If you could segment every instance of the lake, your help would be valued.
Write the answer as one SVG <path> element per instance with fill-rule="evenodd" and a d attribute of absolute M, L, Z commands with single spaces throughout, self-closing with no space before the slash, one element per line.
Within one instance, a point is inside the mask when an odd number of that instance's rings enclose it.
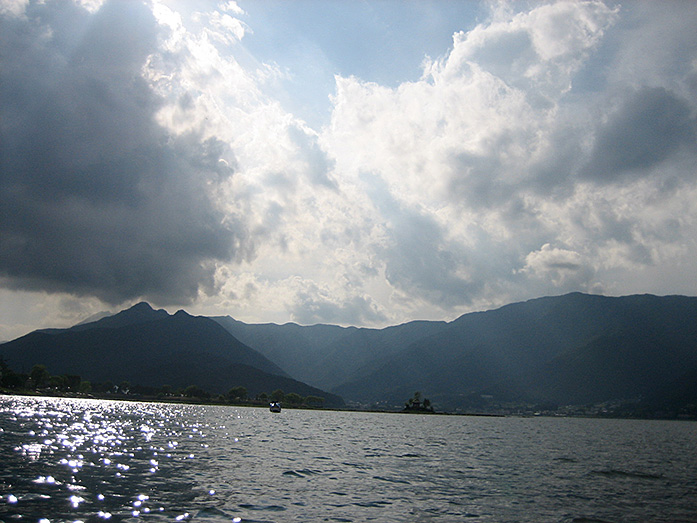
<path fill-rule="evenodd" d="M 273 415 L 267 409 L 89 400 L 0 396 L 0 522 L 97 522 L 194 521 L 211 522 L 362 521 L 597 522 L 697 521 L 697 425 L 693 422 L 558 418 L 511 418 L 409 415 L 350 412 L 289 410 Z"/>

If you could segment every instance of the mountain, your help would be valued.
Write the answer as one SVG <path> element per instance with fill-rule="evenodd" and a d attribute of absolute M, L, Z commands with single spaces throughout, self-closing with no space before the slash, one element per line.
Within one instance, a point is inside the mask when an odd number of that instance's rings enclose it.
<path fill-rule="evenodd" d="M 155 310 L 147 303 L 141 302 L 114 315 L 109 315 L 90 321 L 81 322 L 71 328 L 72 331 L 80 331 L 98 328 L 115 328 L 140 324 L 162 319 L 166 318 L 170 316 L 164 309 Z"/>
<path fill-rule="evenodd" d="M 178 387 L 196 384 L 218 393 L 240 384 L 253 393 L 281 388 L 286 392 L 322 396 L 339 405 L 342 397 L 356 404 L 399 407 L 418 390 L 440 411 L 482 411 L 518 405 L 575 405 L 632 403 L 647 411 L 689 406 L 697 413 L 697 297 L 640 295 L 613 297 L 573 293 L 515 303 L 493 310 L 466 314 L 451 322 L 415 321 L 382 329 L 313 325 L 246 324 L 229 317 L 195 318 L 182 311 L 172 316 L 143 303 L 113 316 L 65 330 L 39 331 L 0 346 L 0 354 L 18 371 L 28 371 L 35 362 L 44 363 L 53 374 L 74 373 L 95 381 L 108 380 Z"/>
<path fill-rule="evenodd" d="M 0 346 L 0 354 L 14 370 L 28 372 L 34 364 L 41 363 L 53 374 L 76 374 L 89 381 L 119 383 L 123 381 L 154 387 L 169 385 L 175 389 L 195 385 L 211 392 L 224 393 L 234 386 L 244 386 L 250 395 L 282 389 L 285 393 L 294 392 L 303 396 L 311 395 L 325 397 L 325 405 L 338 406 L 344 402 L 340 398 L 289 377 L 281 368 L 259 353 L 242 343 L 210 318 L 191 316 L 182 310 L 171 316 L 165 310 L 155 311 L 148 304 L 142 303 L 115 315 L 64 330 L 36 331 Z"/>
<path fill-rule="evenodd" d="M 576 404 L 626 400 L 647 397 L 697 369 L 697 298 L 677 296 L 659 297 L 649 295 L 614 298 L 574 293 L 565 296 L 544 298 L 509 305 L 496 310 L 465 315 L 448 324 L 439 332 L 411 343 L 389 362 L 357 379 L 334 388 L 334 392 L 354 401 L 371 402 L 381 399 L 397 404 L 416 390 L 424 391 L 435 404 L 447 409 L 467 408 L 481 402 L 483 396 L 498 401 L 550 402 L 560 404 Z"/>
<path fill-rule="evenodd" d="M 445 410 L 478 409 L 488 403 L 521 403 L 588 404 L 641 398 L 659 405 L 663 398 L 691 398 L 688 375 L 697 371 L 697 297 L 636 295 L 616 298 L 576 293 L 562 296 L 541 298 L 505 306 L 495 310 L 466 314 L 451 322 L 412 322 L 383 329 L 346 328 L 324 325 L 248 325 L 228 317 L 214 319 L 247 344 L 278 363 L 296 378 L 333 392 L 353 402 L 399 406 L 417 390 L 423 391 L 436 406 Z"/>
<path fill-rule="evenodd" d="M 235 337 L 277 363 L 295 378 L 327 390 L 336 387 L 349 380 L 365 375 L 381 362 L 386 362 L 395 356 L 407 345 L 437 331 L 444 326 L 445 322 L 414 321 L 406 324 L 382 329 L 375 329 L 324 325 L 302 326 L 291 323 L 282 325 L 270 324 L 245 324 L 228 316 L 212 318 L 225 328 Z"/>
<path fill-rule="evenodd" d="M 345 328 L 337 326 L 327 325 L 302 326 L 292 323 L 282 325 L 272 324 L 246 324 L 228 316 L 212 317 L 212 318 L 243 343 L 255 349 L 287 371 L 293 377 L 321 388 L 325 387 L 317 377 L 325 370 L 326 355 L 329 351 L 329 347 L 358 330 L 354 327 Z M 330 382 L 330 386 L 336 385 Z"/>

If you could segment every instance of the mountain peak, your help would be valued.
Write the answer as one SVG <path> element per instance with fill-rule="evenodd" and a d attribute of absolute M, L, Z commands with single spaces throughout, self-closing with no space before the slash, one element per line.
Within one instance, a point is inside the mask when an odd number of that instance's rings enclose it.
<path fill-rule="evenodd" d="M 94 322 L 83 324 L 73 327 L 73 330 L 85 330 L 93 328 L 115 328 L 157 320 L 165 318 L 170 315 L 163 309 L 155 310 L 146 302 L 140 302 L 127 309 L 125 309 L 114 315 L 106 317 Z"/>
<path fill-rule="evenodd" d="M 142 312 L 150 311 L 154 311 L 154 309 L 148 303 L 143 301 L 138 303 L 127 309 L 125 310 L 138 311 L 144 311 Z"/>

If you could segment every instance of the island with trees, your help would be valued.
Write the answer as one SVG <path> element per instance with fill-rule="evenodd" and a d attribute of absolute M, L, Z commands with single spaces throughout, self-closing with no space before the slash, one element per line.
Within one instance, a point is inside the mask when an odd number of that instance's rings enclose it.
<path fill-rule="evenodd" d="M 422 395 L 420 391 L 417 391 L 405 404 L 405 406 L 402 412 L 411 413 L 435 413 L 430 401 L 427 397 L 422 400 Z"/>

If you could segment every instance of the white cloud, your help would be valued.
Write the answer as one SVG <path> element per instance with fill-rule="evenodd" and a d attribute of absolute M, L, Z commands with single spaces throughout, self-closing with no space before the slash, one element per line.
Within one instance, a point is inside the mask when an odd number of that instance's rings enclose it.
<path fill-rule="evenodd" d="M 670 218 L 674 210 L 663 197 L 653 201 L 643 196 L 661 190 L 674 191 L 674 184 L 694 188 L 690 175 L 676 173 L 672 166 L 686 166 L 685 155 L 692 157 L 695 124 L 684 101 L 667 91 L 609 91 L 606 96 L 573 89 L 575 75 L 598 61 L 594 53 L 619 19 L 619 10 L 596 2 L 561 2 L 542 5 L 520 14 L 504 13 L 466 33 L 455 34 L 452 52 L 440 60 L 426 64 L 423 80 L 390 88 L 352 78 L 338 78 L 331 126 L 324 137 L 336 159 L 337 177 L 360 184 L 384 222 L 384 240 L 371 247 L 385 266 L 386 279 L 397 290 L 446 310 L 461 310 L 484 298 L 492 301 L 498 293 L 514 298 L 563 290 L 601 290 L 615 285 L 602 268 L 623 266 L 635 270 L 661 263 L 656 253 L 674 243 L 670 236 L 684 238 L 694 226 Z M 603 170 L 609 178 L 621 177 L 629 186 L 602 189 L 578 176 L 583 172 Z M 624 106 L 613 124 L 593 119 L 612 100 Z M 621 175 L 627 169 L 644 169 L 651 183 L 635 185 Z M 673 193 L 672 199 L 694 217 L 687 193 Z M 653 216 L 661 215 L 663 224 L 647 222 L 648 209 Z"/>
<path fill-rule="evenodd" d="M 641 273 L 655 278 L 660 266 L 670 267 L 674 274 L 660 278 L 671 291 L 697 292 L 696 282 L 677 273 L 694 274 L 697 183 L 695 179 L 697 66 L 685 49 L 695 48 L 694 14 L 674 3 L 640 3 L 611 8 L 600 2 L 563 1 L 526 5 L 514 3 L 493 10 L 491 18 L 453 36 L 452 48 L 438 59 L 425 61 L 421 79 L 387 86 L 337 74 L 329 121 L 314 129 L 283 107 L 280 80 L 294 77 L 284 65 L 258 62 L 245 46 L 256 22 L 235 2 L 187 13 L 175 4 L 155 2 L 152 21 L 118 50 L 114 63 L 105 67 L 119 93 L 145 93 L 148 111 L 128 133 L 119 130 L 134 97 L 115 98 L 122 110 L 110 115 L 107 104 L 94 106 L 112 124 L 110 139 L 71 144 L 85 158 L 120 142 L 127 151 L 156 133 L 179 177 L 147 205 L 150 227 L 127 229 L 162 241 L 161 248 L 174 245 L 192 254 L 197 263 L 168 266 L 186 283 L 163 292 L 148 289 L 162 304 L 193 298 L 192 312 L 231 315 L 246 320 L 354 323 L 378 326 L 418 318 L 450 318 L 469 310 L 566 290 L 643 292 Z M 134 179 L 152 195 L 158 180 L 141 171 Z M 176 239 L 184 215 L 194 224 L 194 234 Z M 5 270 L 4 287 L 27 288 L 23 281 Z M 31 89 L 42 89 L 46 71 L 35 66 Z M 4 122 L 22 116 L 11 108 L 24 106 L 4 103 Z M 644 34 L 662 35 L 647 53 Z M 33 61 L 16 60 L 18 71 L 28 71 Z M 101 56 L 109 56 L 109 42 L 100 40 Z M 323 77 L 330 74 L 331 61 L 321 62 Z M 123 79 L 137 77 L 139 91 Z M 122 299 L 137 298 L 133 285 Z M 118 221 L 128 214 L 122 210 L 110 216 Z"/>
<path fill-rule="evenodd" d="M 550 246 L 550 244 L 545 244 L 539 250 L 529 253 L 525 259 L 525 265 L 521 271 L 522 272 L 533 274 L 535 278 L 545 278 L 550 280 L 554 286 L 561 286 L 569 279 L 574 279 L 578 273 L 584 269 L 584 262 L 580 254 L 574 251 Z"/>

